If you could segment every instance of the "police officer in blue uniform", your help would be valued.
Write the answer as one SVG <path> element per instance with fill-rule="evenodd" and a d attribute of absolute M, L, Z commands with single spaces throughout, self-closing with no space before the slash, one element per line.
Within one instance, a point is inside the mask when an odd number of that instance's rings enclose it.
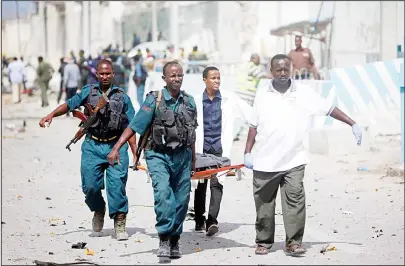
<path fill-rule="evenodd" d="M 45 123 L 51 124 L 53 118 L 63 115 L 81 106 L 85 106 L 85 114 L 90 115 L 86 105 L 90 103 L 94 109 L 97 104 L 99 98 L 105 96 L 109 98 L 109 103 L 99 111 L 97 120 L 89 130 L 82 144 L 81 171 L 82 190 L 85 195 L 85 202 L 94 214 L 92 222 L 92 227 L 95 232 L 99 232 L 103 229 L 105 212 L 106 212 L 105 203 L 101 191 L 104 187 L 104 171 L 106 171 L 106 177 L 107 187 L 106 192 L 108 201 L 109 217 L 114 220 L 115 237 L 119 240 L 127 240 L 128 236 L 125 227 L 128 210 L 128 199 L 126 195 L 126 186 L 129 163 L 128 152 L 128 144 L 126 143 L 119 149 L 120 159 L 120 164 L 110 165 L 107 160 L 107 156 L 116 142 L 135 114 L 130 98 L 126 95 L 122 89 L 112 84 L 114 74 L 111 61 L 106 60 L 101 60 L 97 66 L 97 76 L 99 83 L 84 86 L 81 91 L 75 95 L 65 103 L 61 105 L 39 122 L 40 127 L 45 127 Z M 132 154 L 136 155 L 136 141 L 135 136 L 128 139 L 129 146 L 131 146 Z"/>
<path fill-rule="evenodd" d="M 177 61 L 165 63 L 163 70 L 163 79 L 166 85 L 161 92 L 161 101 L 157 92 L 150 92 L 143 103 L 141 108 L 113 148 L 108 157 L 110 164 L 114 165 L 121 156 L 118 151 L 125 142 L 137 132 L 142 136 L 151 124 L 151 134 L 145 149 L 146 163 L 151 177 L 154 194 L 154 208 L 156 216 L 156 227 L 160 240 L 157 256 L 164 260 L 181 257 L 178 242 L 183 229 L 183 225 L 187 212 L 191 186 L 191 171 L 195 169 L 195 130 L 197 126 L 197 114 L 195 102 L 193 97 L 180 89 L 184 76 L 182 67 Z M 155 110 L 157 101 L 159 101 L 157 109 Z"/>

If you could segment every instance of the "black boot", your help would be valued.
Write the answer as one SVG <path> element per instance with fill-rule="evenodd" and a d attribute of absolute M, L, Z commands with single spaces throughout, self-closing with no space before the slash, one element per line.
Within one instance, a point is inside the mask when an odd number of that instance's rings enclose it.
<path fill-rule="evenodd" d="M 160 240 L 158 252 L 157 250 L 157 257 L 168 258 L 170 257 L 170 248 L 169 237 L 165 235 L 159 235 Z"/>
<path fill-rule="evenodd" d="M 172 236 L 170 239 L 170 258 L 174 259 L 181 258 L 182 255 L 181 254 L 179 246 L 179 240 L 180 236 Z"/>

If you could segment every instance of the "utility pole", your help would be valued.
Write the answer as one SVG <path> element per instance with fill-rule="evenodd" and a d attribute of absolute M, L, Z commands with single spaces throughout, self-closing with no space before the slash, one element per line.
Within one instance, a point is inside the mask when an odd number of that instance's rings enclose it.
<path fill-rule="evenodd" d="M 88 42 L 87 51 L 90 55 L 91 53 L 91 3 L 93 2 L 89 1 L 87 2 L 88 6 L 88 11 L 87 9 L 88 13 Z"/>
<path fill-rule="evenodd" d="M 157 12 L 156 1 L 152 1 L 152 6 L 151 10 L 152 14 L 152 42 L 156 42 L 158 40 L 157 17 Z"/>
<path fill-rule="evenodd" d="M 179 32 L 178 34 L 179 28 L 178 9 L 178 3 L 176 2 L 172 2 L 170 6 L 170 35 L 171 43 L 173 44 L 174 48 L 174 57 L 176 58 L 178 57 L 179 39 Z"/>
<path fill-rule="evenodd" d="M 282 1 L 277 1 L 277 27 L 280 27 L 282 23 Z M 276 42 L 277 51 L 281 51 L 281 37 L 277 37 Z M 285 41 L 285 36 L 284 38 L 284 43 Z"/>
<path fill-rule="evenodd" d="M 79 48 L 80 50 L 82 46 L 83 48 L 84 46 L 84 2 L 80 2 L 81 7 L 80 12 L 80 27 L 79 31 L 81 36 L 78 38 Z"/>
<path fill-rule="evenodd" d="M 45 52 L 44 57 L 48 59 L 48 30 L 47 23 L 48 19 L 47 14 L 48 14 L 47 9 L 47 3 L 45 0 L 44 5 L 44 12 L 43 10 L 44 18 L 44 31 L 45 43 L 44 48 L 45 46 Z"/>
<path fill-rule="evenodd" d="M 16 8 L 17 24 L 18 46 L 18 50 L 19 56 L 22 56 L 21 51 L 22 53 L 21 48 L 21 43 L 20 24 L 19 7 L 19 2 L 17 1 L 15 1 Z"/>

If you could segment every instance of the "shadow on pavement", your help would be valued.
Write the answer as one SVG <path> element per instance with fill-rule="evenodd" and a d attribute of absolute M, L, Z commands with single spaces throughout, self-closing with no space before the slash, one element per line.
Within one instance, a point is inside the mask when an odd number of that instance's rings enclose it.
<path fill-rule="evenodd" d="M 76 233 L 86 232 L 90 232 L 89 237 L 105 237 L 112 236 L 113 234 L 113 228 L 108 228 L 110 229 L 104 229 L 100 232 L 95 232 L 91 229 L 86 229 L 71 231 L 66 232 L 58 234 L 54 234 L 60 236 Z M 144 228 L 131 227 L 127 227 L 127 232 L 129 237 L 137 233 L 144 234 L 146 234 L 146 232 Z"/>
<path fill-rule="evenodd" d="M 254 246 L 243 244 L 233 240 L 221 237 L 220 234 L 213 237 L 207 237 L 204 233 L 192 232 L 183 232 L 180 242 L 181 246 L 181 251 L 183 255 L 194 254 L 192 253 L 203 252 L 206 250 L 224 249 L 228 249 L 238 247 L 243 247 L 254 248 Z M 120 255 L 120 257 L 126 257 L 141 254 L 151 253 L 156 254 L 158 248 L 149 250 Z M 152 234 L 146 234 L 157 240 L 156 241 L 156 248 L 159 242 L 157 233 Z"/>
<path fill-rule="evenodd" d="M 303 241 L 302 246 L 308 250 L 312 249 L 313 248 L 318 248 L 318 252 L 319 254 L 322 248 L 326 248 L 327 245 L 334 246 L 334 244 L 345 244 L 361 246 L 364 244 L 362 243 L 349 242 L 337 241 L 331 241 L 327 242 L 304 242 Z M 285 242 L 283 241 L 279 241 L 281 242 L 275 242 L 271 249 L 270 248 L 270 252 L 275 252 L 279 250 L 284 250 Z M 339 248 L 340 247 L 336 247 L 338 251 Z M 318 247 L 316 246 L 319 245 Z"/>

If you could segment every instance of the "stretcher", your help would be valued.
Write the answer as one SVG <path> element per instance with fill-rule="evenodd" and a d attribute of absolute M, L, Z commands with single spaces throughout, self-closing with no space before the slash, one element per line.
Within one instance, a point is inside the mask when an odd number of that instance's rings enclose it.
<path fill-rule="evenodd" d="M 242 168 L 243 166 L 244 168 L 244 164 L 241 164 L 237 165 L 232 165 L 215 168 L 208 169 L 198 170 L 194 173 L 192 172 L 191 180 L 195 180 L 204 179 L 208 179 L 212 178 L 215 174 L 222 172 L 221 175 L 215 177 L 218 177 L 228 173 L 233 170 L 237 170 Z M 148 175 L 149 178 L 149 173 L 147 167 L 144 165 L 138 165 L 137 167 L 133 166 L 128 167 L 134 170 L 141 170 L 145 171 Z"/>

